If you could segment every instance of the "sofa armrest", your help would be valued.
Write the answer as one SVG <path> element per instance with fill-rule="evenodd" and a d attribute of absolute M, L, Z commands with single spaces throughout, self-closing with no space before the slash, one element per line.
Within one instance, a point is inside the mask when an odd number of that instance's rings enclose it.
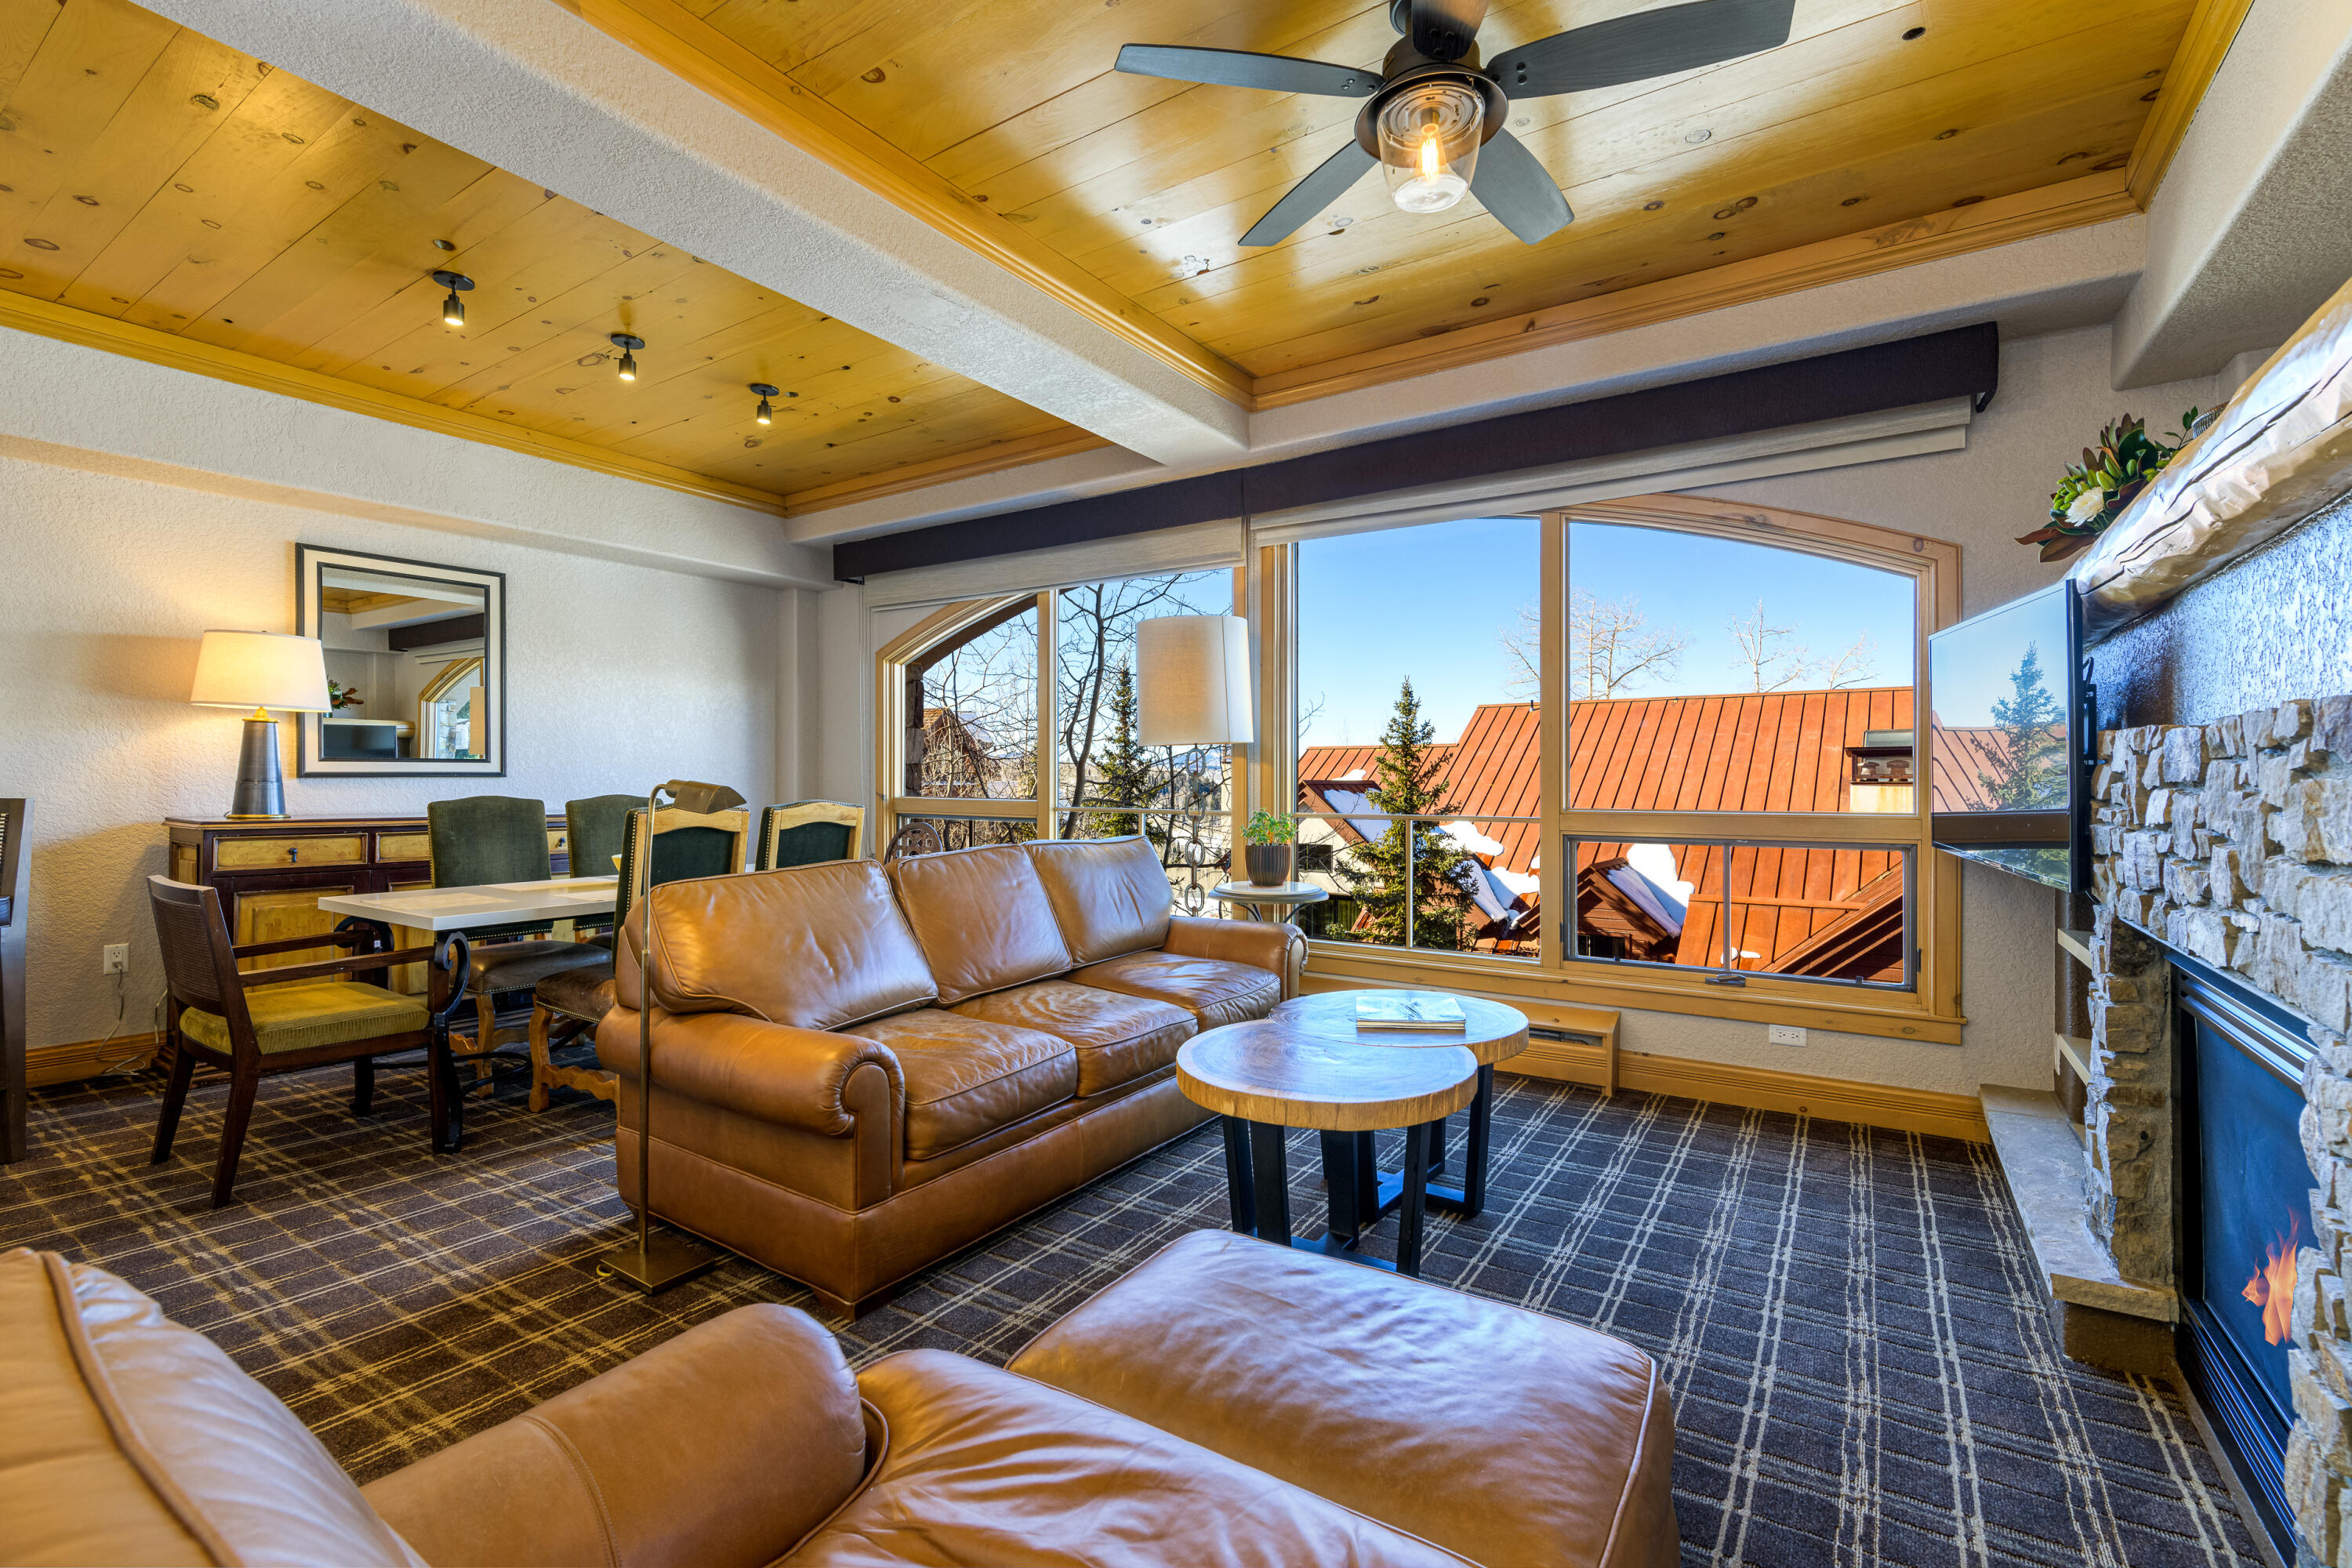
<path fill-rule="evenodd" d="M 1628 1343 L 1571 1323 L 1329 1258 L 1275 1248 L 1227 1231 L 1183 1236 L 1047 1330 L 1013 1358 L 1009 1370 L 1108 1406 L 1495 1568 L 1670 1568 L 1680 1560 L 1670 1478 L 1674 1428 L 1668 1395 L 1650 1357 Z"/>
<path fill-rule="evenodd" d="M 1209 918 L 1171 916 L 1169 935 L 1161 950 L 1173 955 L 1220 960 L 1265 969 L 1280 976 L 1284 999 L 1298 995 L 1307 955 L 1304 935 L 1292 924 Z"/>
<path fill-rule="evenodd" d="M 653 1072 L 659 1088 L 760 1120 L 833 1136 L 848 1135 L 857 1123 L 845 1095 L 853 1074 L 868 1063 L 881 1069 L 889 1082 L 891 1104 L 903 1103 L 904 1083 L 900 1064 L 887 1044 L 866 1038 L 792 1027 L 735 1014 L 673 1014 L 656 1011 L 653 1026 Z M 614 1007 L 597 1028 L 599 1063 L 634 1086 L 638 1068 L 638 1015 L 632 1009 Z"/>
<path fill-rule="evenodd" d="M 857 1389 L 834 1338 L 806 1314 L 773 1304 L 743 1307 L 697 1327 L 513 1418 L 362 1488 L 367 1501 L 434 1568 L 503 1565 L 756 1568 L 780 1558 L 855 1490 L 866 1468 L 866 1439 Z"/>

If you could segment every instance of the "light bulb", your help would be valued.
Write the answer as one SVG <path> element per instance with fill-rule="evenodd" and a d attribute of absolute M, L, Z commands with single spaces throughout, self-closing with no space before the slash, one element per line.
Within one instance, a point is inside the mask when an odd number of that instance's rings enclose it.
<path fill-rule="evenodd" d="M 453 288 L 445 300 L 443 313 L 445 324 L 454 327 L 463 327 L 465 321 L 464 306 L 457 291 Z"/>
<path fill-rule="evenodd" d="M 773 410 L 769 399 L 781 390 L 771 384 L 761 383 L 748 384 L 748 389 L 755 393 L 760 399 L 755 411 L 755 423 L 764 426 L 772 423 Z"/>
<path fill-rule="evenodd" d="M 634 349 L 646 346 L 643 339 L 623 332 L 608 333 L 609 342 L 622 352 L 616 367 L 619 379 L 633 383 L 637 377 L 637 364 L 634 357 Z"/>
<path fill-rule="evenodd" d="M 1468 193 L 1480 144 L 1485 106 L 1482 97 L 1467 85 L 1440 79 L 1417 84 L 1381 107 L 1376 124 L 1384 175 L 1393 203 L 1402 211 L 1418 214 L 1441 212 L 1454 206 Z"/>
<path fill-rule="evenodd" d="M 621 380 L 634 382 L 637 377 L 637 365 L 631 352 L 625 350 L 618 364 L 618 375 Z"/>
<path fill-rule="evenodd" d="M 758 405 L 755 415 L 756 423 L 764 426 L 772 425 L 772 409 L 767 399 L 762 397 Z"/>

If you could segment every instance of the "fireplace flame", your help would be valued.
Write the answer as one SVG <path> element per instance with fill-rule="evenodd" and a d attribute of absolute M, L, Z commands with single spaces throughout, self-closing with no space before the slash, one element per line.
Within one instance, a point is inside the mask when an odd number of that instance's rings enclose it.
<path fill-rule="evenodd" d="M 2242 1292 L 2244 1299 L 2262 1308 L 2266 1343 L 2276 1345 L 2289 1342 L 2291 1305 L 2296 1279 L 2296 1243 L 2299 1238 L 2299 1216 L 2290 1214 L 2290 1232 L 2266 1247 L 2266 1259 L 2262 1268 L 2250 1276 Z"/>

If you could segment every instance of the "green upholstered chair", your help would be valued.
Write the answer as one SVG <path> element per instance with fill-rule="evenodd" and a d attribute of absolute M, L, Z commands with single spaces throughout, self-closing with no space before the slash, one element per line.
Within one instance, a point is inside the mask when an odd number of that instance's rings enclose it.
<path fill-rule="evenodd" d="M 238 958 L 330 945 L 373 945 L 373 933 L 341 931 L 234 947 L 217 890 L 152 875 L 148 879 L 170 1003 L 166 1037 L 172 1066 L 152 1155 L 154 1164 L 168 1161 L 194 1071 L 199 1062 L 226 1069 L 231 1076 L 230 1094 L 215 1169 L 213 1205 L 227 1204 L 261 1077 L 345 1060 L 355 1063 L 354 1115 L 365 1115 L 371 1107 L 373 1056 L 425 1048 L 432 1058 L 435 1147 L 445 1144 L 449 1071 L 446 1023 L 434 1017 L 426 1000 L 354 981 L 352 974 L 424 958 L 446 973 L 451 947 L 392 954 L 368 950 L 337 960 L 238 972 Z"/>
<path fill-rule="evenodd" d="M 864 849 L 865 809 L 853 805 L 823 801 L 806 801 L 769 806 L 761 810 L 756 868 L 763 870 L 859 858 Z"/>
<path fill-rule="evenodd" d="M 644 796 L 607 795 L 566 802 L 571 874 L 574 878 L 602 877 L 614 871 L 623 848 L 628 814 L 644 806 Z M 608 946 L 610 927 L 586 939 Z"/>
<path fill-rule="evenodd" d="M 429 803 L 426 811 L 433 887 L 443 888 L 549 880 L 552 877 L 544 803 L 532 799 L 485 795 Z M 475 1034 L 452 1040 L 452 1050 L 461 1058 L 486 1058 L 497 1045 L 496 1000 L 500 994 L 528 993 L 548 975 L 609 961 L 609 953 L 597 944 L 551 941 L 551 921 L 531 921 L 489 926 L 466 932 L 474 945 L 467 994 L 476 1006 Z M 489 1063 L 481 1058 L 477 1076 L 487 1077 Z"/>
<path fill-rule="evenodd" d="M 551 1062 L 551 1050 L 593 1028 L 614 1005 L 614 973 L 611 952 L 599 949 L 604 963 L 549 975 L 536 985 L 530 1032 L 532 1079 L 530 1104 L 534 1111 L 546 1109 L 551 1087 L 568 1084 L 607 1100 L 614 1100 L 614 1075 L 599 1068 L 562 1067 Z M 738 810 L 702 815 L 667 807 L 654 818 L 648 885 L 740 872 L 744 868 L 750 828 L 749 812 Z M 627 816 L 618 870 L 615 926 L 628 918 L 646 816 L 641 801 Z"/>

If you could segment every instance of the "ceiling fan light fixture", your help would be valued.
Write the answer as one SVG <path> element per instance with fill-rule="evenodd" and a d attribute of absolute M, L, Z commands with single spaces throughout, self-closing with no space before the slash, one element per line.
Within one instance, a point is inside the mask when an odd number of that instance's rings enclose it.
<path fill-rule="evenodd" d="M 619 380 L 635 383 L 638 376 L 638 366 L 633 352 L 646 346 L 644 339 L 630 334 L 615 332 L 608 334 L 610 342 L 623 351 L 616 367 Z"/>
<path fill-rule="evenodd" d="M 760 399 L 755 411 L 755 422 L 762 426 L 772 424 L 773 412 L 770 398 L 779 395 L 780 389 L 772 384 L 757 383 L 748 384 L 748 389 L 755 393 Z"/>
<path fill-rule="evenodd" d="M 436 270 L 431 274 L 432 279 L 448 289 L 442 310 L 442 318 L 446 325 L 461 328 L 465 323 L 465 312 L 460 292 L 475 288 L 474 280 L 465 275 L 447 270 Z"/>
<path fill-rule="evenodd" d="M 1400 210 L 1413 214 L 1433 214 L 1452 208 L 1468 193 L 1483 139 L 1485 103 L 1481 95 L 1465 83 L 1439 79 L 1416 84 L 1380 107 L 1377 128 L 1382 173 L 1392 202 Z"/>

